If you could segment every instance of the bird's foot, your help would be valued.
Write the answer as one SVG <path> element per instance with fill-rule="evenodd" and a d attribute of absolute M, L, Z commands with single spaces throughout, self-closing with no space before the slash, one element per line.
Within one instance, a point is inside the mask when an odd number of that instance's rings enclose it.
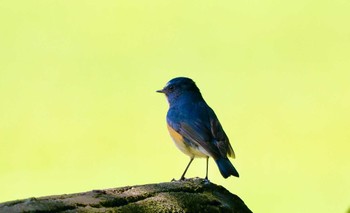
<path fill-rule="evenodd" d="M 173 178 L 171 181 L 171 182 L 182 181 L 186 181 L 187 179 L 183 177 L 181 177 L 181 178 L 177 180 L 178 179 Z"/>
<path fill-rule="evenodd" d="M 206 177 L 203 179 L 203 183 L 206 184 L 210 184 L 211 183 L 209 179 Z"/>
<path fill-rule="evenodd" d="M 186 178 L 184 176 L 180 176 L 182 177 L 178 180 L 181 181 L 186 181 Z"/>

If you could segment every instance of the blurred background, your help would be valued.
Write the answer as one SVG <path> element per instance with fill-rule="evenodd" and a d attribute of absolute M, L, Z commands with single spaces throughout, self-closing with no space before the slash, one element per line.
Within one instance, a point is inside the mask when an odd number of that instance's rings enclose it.
<path fill-rule="evenodd" d="M 222 185 L 242 198 L 253 212 L 346 212 L 350 206 L 350 130 L 350 26 L 350 2 L 343 0 L 330 1 L 302 0 L 278 2 L 269 0 L 255 1 L 114 1 L 110 0 L 100 1 L 37 0 L 33 1 L 1 1 L 0 11 L 0 202 L 36 196 L 70 193 L 130 185 L 163 182 L 180 177 L 189 159 L 176 148 L 168 135 L 165 120 L 168 105 L 164 96 L 155 92 L 173 77 L 186 76 L 195 80 L 208 104 L 214 109 L 231 141 L 237 156 L 232 162 L 240 173 L 240 178 L 222 178 L 214 162 L 210 161 L 209 177 L 212 182 Z M 205 177 L 205 159 L 197 159 L 190 168 L 187 177 Z"/>

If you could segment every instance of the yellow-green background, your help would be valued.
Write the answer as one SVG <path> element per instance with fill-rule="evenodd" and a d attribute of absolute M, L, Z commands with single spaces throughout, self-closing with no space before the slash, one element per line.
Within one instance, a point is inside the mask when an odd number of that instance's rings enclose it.
<path fill-rule="evenodd" d="M 196 81 L 209 105 L 215 110 L 233 144 L 238 159 L 232 161 L 240 173 L 240 178 L 223 179 L 211 160 L 209 177 L 212 182 L 222 185 L 241 197 L 254 212 L 345 212 L 350 206 L 350 37 L 350 2 L 345 0 L 327 1 L 306 0 L 288 1 L 236 1 L 92 1 L 48 0 L 24 1 L 0 1 L 0 202 L 22 198 L 84 191 L 129 185 L 169 181 L 174 177 L 179 178 L 188 161 L 187 157 L 176 149 L 167 133 L 165 117 L 168 106 L 164 96 L 154 92 L 163 87 L 168 80 L 177 76 L 188 76 Z M 195 160 L 187 176 L 205 176 L 205 159 Z"/>

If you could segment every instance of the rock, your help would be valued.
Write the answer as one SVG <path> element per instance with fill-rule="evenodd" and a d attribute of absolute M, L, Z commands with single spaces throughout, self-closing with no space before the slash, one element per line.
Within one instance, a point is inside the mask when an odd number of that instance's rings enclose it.
<path fill-rule="evenodd" d="M 6 202 L 0 204 L 0 212 L 94 212 L 211 212 L 223 212 L 246 213 L 252 212 L 237 195 L 232 194 L 223 187 L 199 178 L 154 184 L 150 184 L 100 190 L 95 190 L 81 193 L 51 196 Z"/>

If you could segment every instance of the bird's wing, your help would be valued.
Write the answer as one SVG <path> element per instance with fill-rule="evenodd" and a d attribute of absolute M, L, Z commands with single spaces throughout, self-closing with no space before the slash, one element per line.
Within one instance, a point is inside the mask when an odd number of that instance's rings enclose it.
<path fill-rule="evenodd" d="M 212 141 L 210 134 L 210 130 L 206 130 L 203 125 L 202 126 L 200 121 L 195 121 L 197 122 L 180 122 L 179 125 L 180 123 L 178 130 L 181 135 L 192 143 L 196 146 L 200 146 L 202 147 L 215 159 L 221 156 L 221 154 L 219 150 Z"/>
<path fill-rule="evenodd" d="M 174 130 L 187 139 L 190 146 L 201 146 L 214 158 L 230 156 L 234 157 L 234 153 L 227 137 L 221 125 L 212 109 L 205 105 L 196 105 L 196 110 L 189 116 L 184 116 L 180 113 L 171 114 L 170 116 L 174 119 L 168 119 L 168 123 Z"/>
<path fill-rule="evenodd" d="M 233 158 L 235 158 L 235 154 L 230 143 L 228 138 L 221 125 L 213 110 L 210 107 L 209 109 L 210 125 L 211 133 L 221 154 L 221 155 L 225 156 L 229 156 Z"/>

